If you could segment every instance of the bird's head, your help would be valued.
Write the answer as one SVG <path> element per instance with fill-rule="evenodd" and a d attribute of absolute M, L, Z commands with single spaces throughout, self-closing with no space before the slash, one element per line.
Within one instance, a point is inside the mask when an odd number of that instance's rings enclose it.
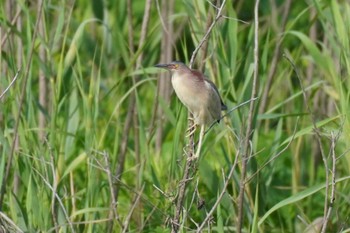
<path fill-rule="evenodd" d="M 179 61 L 173 61 L 173 62 L 166 64 L 159 64 L 155 65 L 155 67 L 162 68 L 168 70 L 172 72 L 174 72 L 184 70 L 189 68 L 183 63 Z"/>

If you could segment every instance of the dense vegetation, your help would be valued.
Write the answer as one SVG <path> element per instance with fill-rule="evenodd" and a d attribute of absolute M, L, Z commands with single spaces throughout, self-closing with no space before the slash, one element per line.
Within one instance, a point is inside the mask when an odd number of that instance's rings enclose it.
<path fill-rule="evenodd" d="M 254 16 L 255 1 L 152 0 L 140 1 L 125 0 L 111 1 L 88 0 L 40 1 L 3 0 L 0 5 L 0 30 L 1 44 L 0 67 L 0 232 L 169 232 L 178 223 L 180 232 L 195 232 L 205 219 L 203 232 L 321 232 L 350 232 L 350 153 L 350 77 L 350 3 L 343 0 L 321 1 L 260 1 L 258 17 Z M 219 125 L 215 125 L 205 136 L 201 156 L 190 168 L 189 180 L 183 181 L 189 149 L 189 140 L 186 136 L 187 122 L 187 110 L 172 93 L 170 75 L 153 67 L 156 63 L 180 60 L 188 64 L 192 54 L 208 30 L 223 3 L 222 13 L 194 61 L 194 68 L 201 70 L 217 85 L 224 101 L 229 109 L 251 99 L 254 89 L 258 98 L 249 102 L 227 115 Z M 174 222 L 181 185 L 186 184 L 179 222 Z M 258 70 L 254 65 L 254 49 L 258 54 Z M 239 196 L 244 183 L 245 195 L 241 203 Z M 256 25 L 253 20 L 258 20 L 258 35 L 254 31 Z"/>

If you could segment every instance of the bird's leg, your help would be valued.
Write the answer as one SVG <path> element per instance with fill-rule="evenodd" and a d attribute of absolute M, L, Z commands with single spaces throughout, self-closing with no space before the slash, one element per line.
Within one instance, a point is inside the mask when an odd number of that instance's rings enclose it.
<path fill-rule="evenodd" d="M 205 130 L 205 125 L 201 125 L 201 131 L 200 129 L 199 139 L 197 147 L 197 150 L 193 157 L 193 159 L 197 159 L 199 157 L 202 145 L 203 138 Z"/>

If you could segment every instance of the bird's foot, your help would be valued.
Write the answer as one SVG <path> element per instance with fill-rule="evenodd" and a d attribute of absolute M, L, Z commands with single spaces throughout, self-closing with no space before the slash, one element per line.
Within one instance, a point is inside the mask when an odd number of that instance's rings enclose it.
<path fill-rule="evenodd" d="M 186 132 L 188 134 L 184 137 L 189 137 L 193 135 L 194 134 L 196 130 L 196 126 L 194 124 L 193 126 L 188 128 Z"/>
<path fill-rule="evenodd" d="M 193 155 L 188 157 L 187 160 L 187 161 L 192 162 L 197 160 L 198 159 L 198 155 L 194 154 Z"/>
<path fill-rule="evenodd" d="M 192 116 L 193 117 L 188 117 L 188 120 L 194 121 L 195 118 Z"/>

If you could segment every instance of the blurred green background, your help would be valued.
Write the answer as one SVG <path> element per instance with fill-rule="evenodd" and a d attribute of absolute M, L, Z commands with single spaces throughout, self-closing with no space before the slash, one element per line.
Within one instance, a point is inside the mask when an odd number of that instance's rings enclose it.
<path fill-rule="evenodd" d="M 215 17 L 221 1 L 185 0 L 110 1 L 88 0 L 41 0 L 37 1 L 5 0 L 0 3 L 0 35 L 1 39 L 0 72 L 0 196 L 0 232 L 169 232 L 186 158 L 187 139 L 187 111 L 173 93 L 170 83 L 170 74 L 154 68 L 154 64 L 180 60 L 188 64 L 190 57 Z M 342 0 L 320 1 L 262 0 L 259 7 L 259 44 L 258 99 L 255 105 L 246 180 L 246 194 L 244 200 L 243 232 L 319 232 L 325 214 L 330 211 L 326 232 L 350 232 L 350 185 L 349 181 L 350 161 L 350 121 L 349 117 L 350 79 L 350 3 Z M 254 56 L 254 1 L 227 0 L 222 15 L 195 60 L 194 68 L 201 70 L 216 84 L 226 105 L 231 108 L 251 98 Z M 206 134 L 200 159 L 186 190 L 180 232 L 194 232 L 204 219 L 222 191 L 225 179 L 241 150 L 246 131 L 249 106 L 245 105 L 230 114 Z M 239 185 L 241 174 L 241 157 L 223 198 L 206 227 L 204 232 L 236 232 Z M 204 207 L 198 209 L 196 205 L 204 201 Z M 284 56 L 291 58 L 296 68 L 287 60 Z M 325 190 L 327 180 L 331 185 Z"/>

